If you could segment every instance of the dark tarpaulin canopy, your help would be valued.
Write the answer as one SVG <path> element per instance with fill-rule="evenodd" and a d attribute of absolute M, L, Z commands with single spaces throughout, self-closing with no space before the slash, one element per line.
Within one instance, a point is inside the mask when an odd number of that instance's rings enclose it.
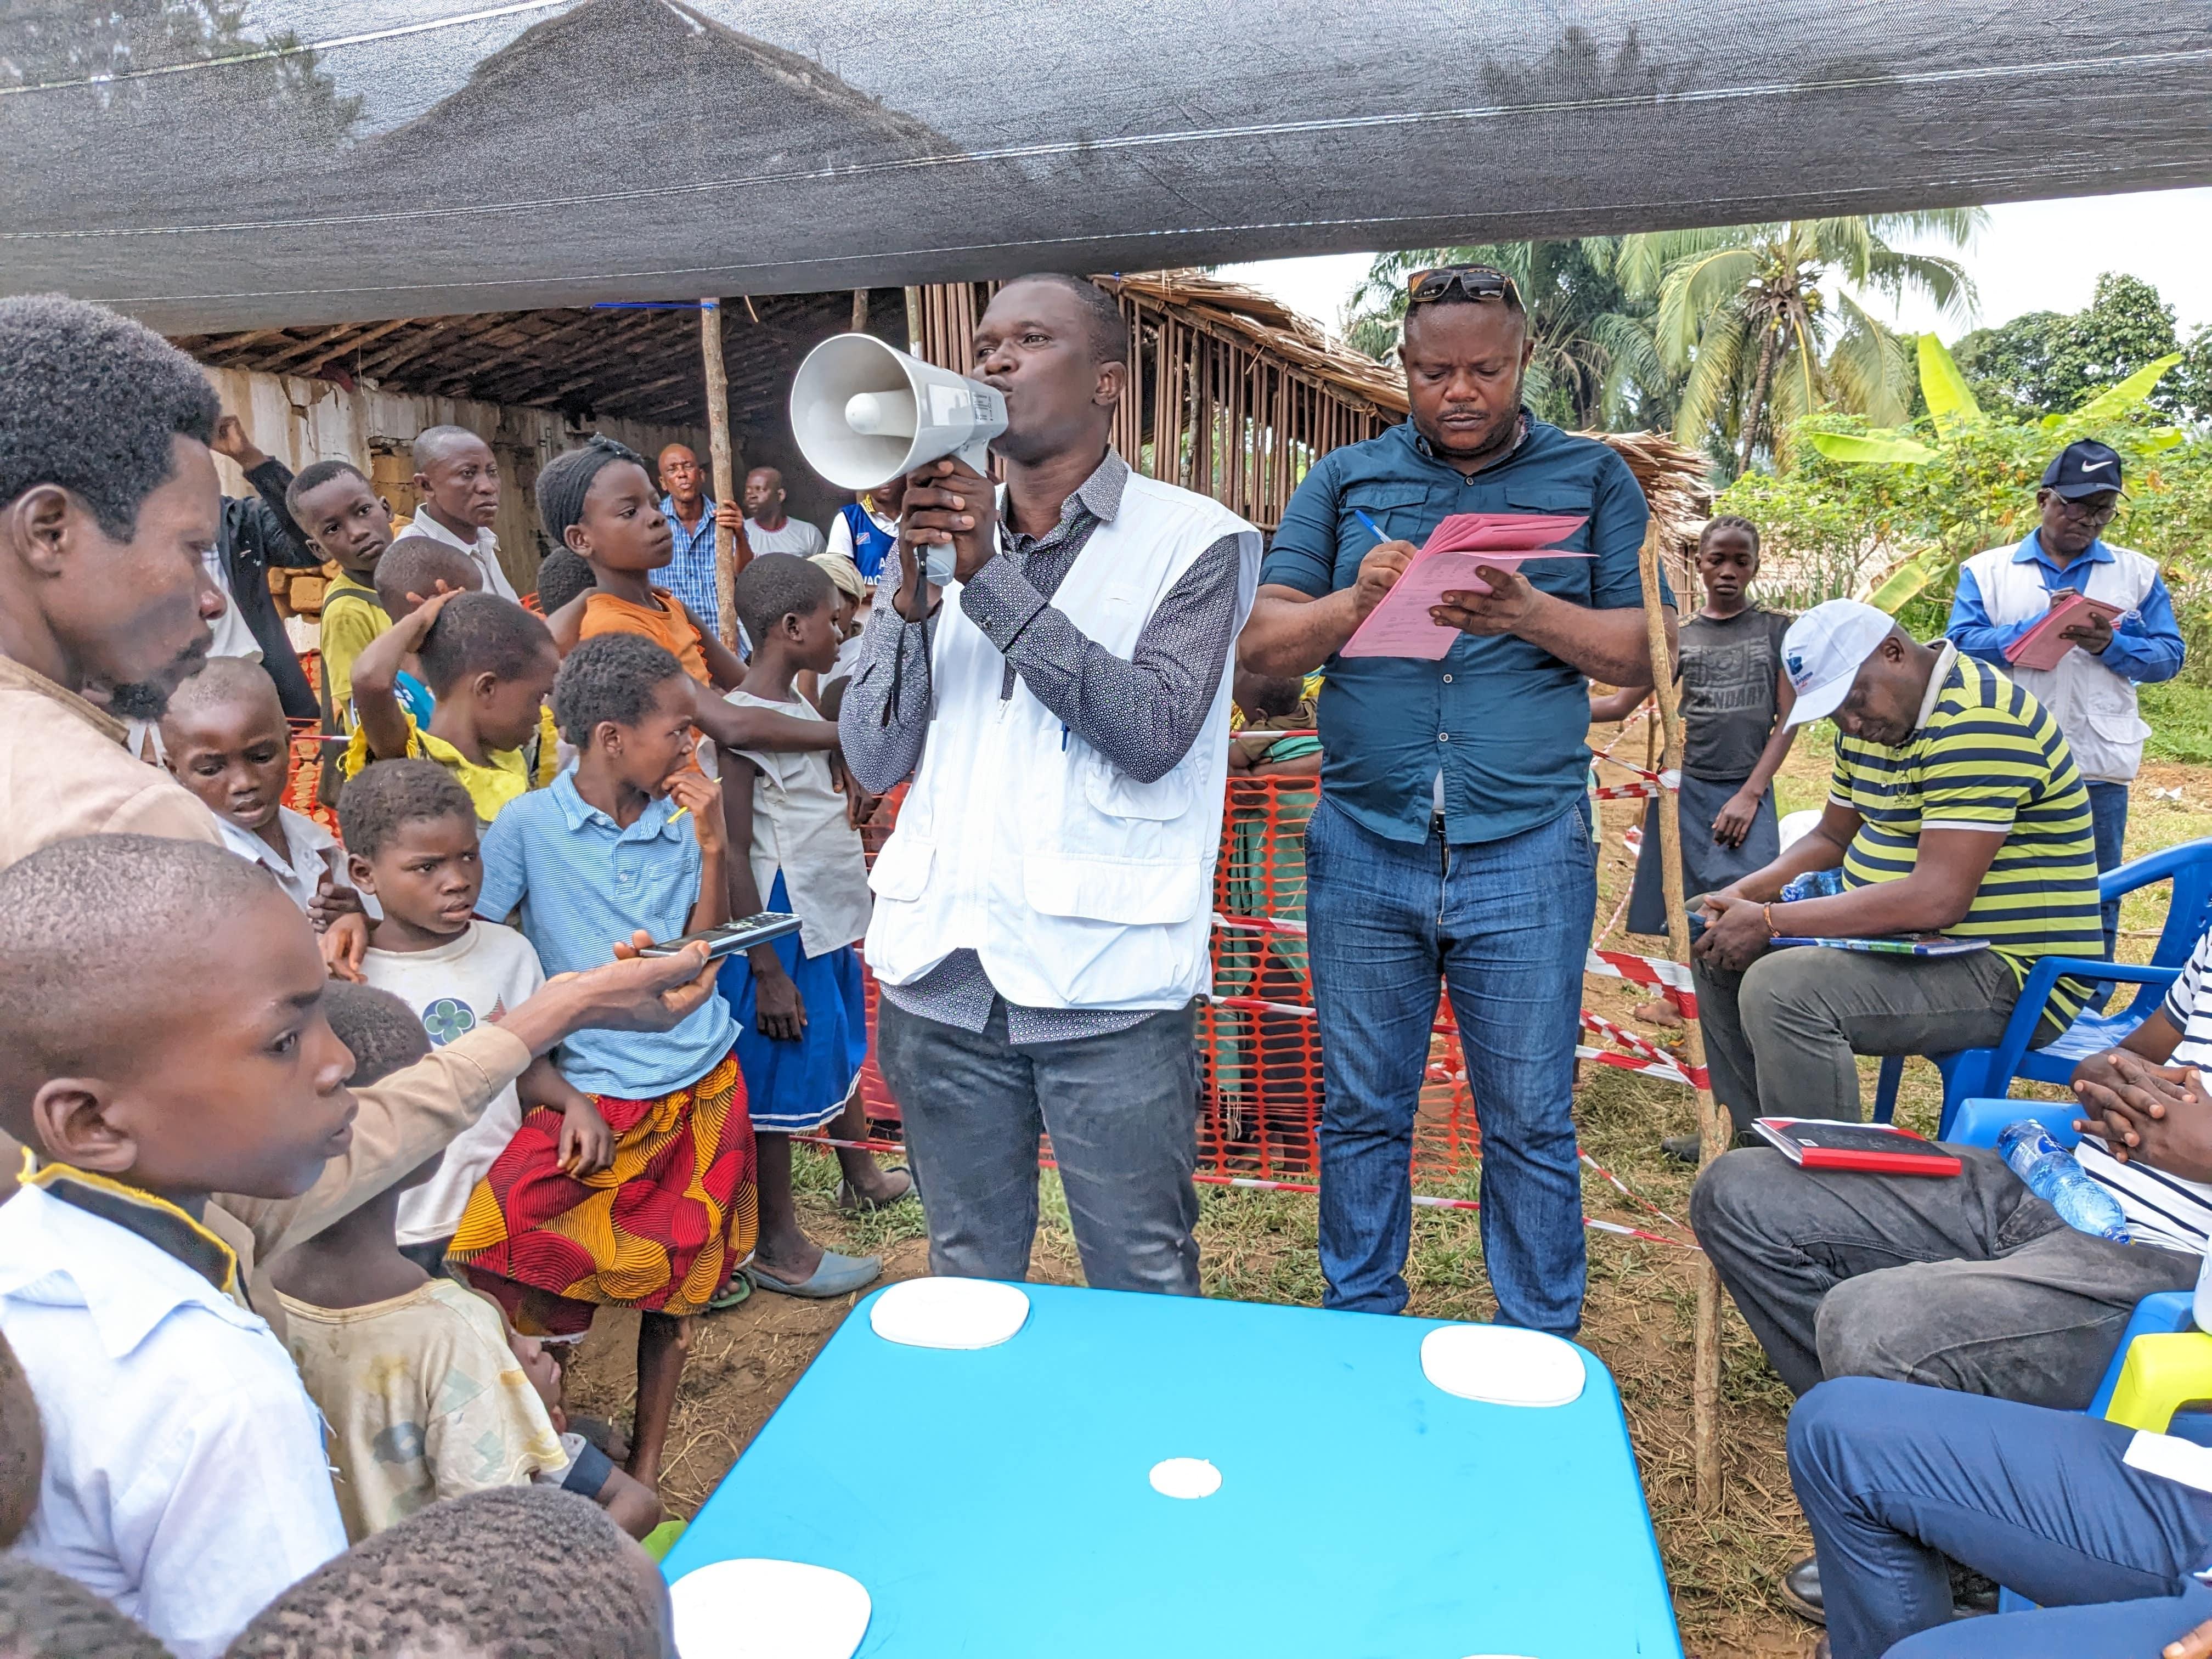
<path fill-rule="evenodd" d="M 2212 7 L 2093 0 L 1670 0 L 1648 6 L 1505 0 L 1218 0 L 1206 6 L 988 0 L 16 0 L 0 14 L 0 289 L 64 291 L 117 304 L 173 332 L 577 305 L 599 300 L 811 291 L 1006 276 L 1027 269 L 1129 270 L 1381 246 L 1620 231 L 2202 184 L 2212 177 Z"/>

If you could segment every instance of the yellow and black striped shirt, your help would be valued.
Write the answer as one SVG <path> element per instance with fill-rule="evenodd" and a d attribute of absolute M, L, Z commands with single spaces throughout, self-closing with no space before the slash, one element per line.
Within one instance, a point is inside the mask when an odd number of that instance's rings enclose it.
<path fill-rule="evenodd" d="M 1838 733 L 1830 799 L 1856 811 L 1864 822 L 1845 854 L 1845 888 L 1906 877 L 1913 870 L 1923 830 L 2003 830 L 2005 837 L 1964 919 L 1946 932 L 1952 937 L 1987 939 L 2022 981 L 2033 959 L 2049 954 L 2100 958 L 2103 949 L 2091 808 L 2069 746 L 2049 713 L 2032 695 L 1984 662 L 1959 654 L 1944 677 L 1931 713 L 1903 749 L 1891 749 Z M 2045 1011 L 2063 1024 L 2080 1011 L 2089 988 L 2079 981 L 2061 979 Z"/>

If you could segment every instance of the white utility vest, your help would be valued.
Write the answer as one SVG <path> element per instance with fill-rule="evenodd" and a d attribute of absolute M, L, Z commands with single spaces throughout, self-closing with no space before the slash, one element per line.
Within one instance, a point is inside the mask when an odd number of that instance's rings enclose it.
<path fill-rule="evenodd" d="M 2044 703 L 2064 734 L 2081 774 L 2088 781 L 2126 782 L 2136 776 L 2148 726 L 2139 718 L 2136 684 L 2075 647 L 2051 671 L 2000 665 L 2001 671 Z M 1963 566 L 1974 576 L 1990 623 L 2002 627 L 2041 617 L 2050 607 L 2051 595 L 2038 562 L 2015 558 L 2023 544 L 2010 544 L 1976 553 Z M 2106 544 L 2112 562 L 2092 564 L 2082 591 L 2090 598 L 2118 607 L 2133 619 L 2158 578 L 2156 562 L 2142 553 Z"/>
<path fill-rule="evenodd" d="M 957 583 L 945 589 L 932 645 L 933 720 L 916 777 L 870 878 L 877 899 L 865 943 L 869 967 L 885 984 L 912 984 L 960 948 L 975 950 L 993 987 L 1009 1004 L 1032 1008 L 1160 1010 L 1182 1006 L 1210 988 L 1212 878 L 1218 853 L 1230 732 L 1231 674 L 1225 660 L 1204 726 L 1188 752 L 1162 779 L 1142 784 L 1118 769 L 1044 706 L 1017 675 L 1011 698 L 1000 698 L 1005 657 L 964 614 Z M 1261 535 L 1212 499 L 1131 473 L 1115 519 L 1097 526 L 1052 601 L 1090 641 L 1127 659 L 1158 605 L 1209 546 L 1229 534 L 1239 538 L 1238 628 L 1256 592 Z"/>

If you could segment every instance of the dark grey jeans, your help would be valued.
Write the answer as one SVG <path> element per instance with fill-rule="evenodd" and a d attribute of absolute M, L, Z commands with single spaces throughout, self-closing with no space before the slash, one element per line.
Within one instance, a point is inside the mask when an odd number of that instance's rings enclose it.
<path fill-rule="evenodd" d="M 878 1064 L 901 1107 L 910 1165 L 923 1202 L 933 1273 L 1019 1281 L 1026 1276 L 1037 1218 L 1037 1157 L 1040 1130 L 1049 1133 L 1086 1280 L 1095 1288 L 1196 1295 L 1200 1289 L 1194 1187 L 1198 1079 L 1193 1009 L 1162 1012 L 1121 1032 L 1045 1044 L 1011 1045 L 1003 1002 L 997 1003 L 980 1035 L 902 1010 L 886 996 L 878 1006 Z"/>
<path fill-rule="evenodd" d="M 1826 1377 L 1869 1375 L 2065 1409 L 2081 1409 L 2091 1400 L 2136 1301 L 2148 1294 L 2193 1288 L 2199 1259 L 2154 1247 L 2117 1243 L 2073 1231 L 2021 1183 L 1994 1151 L 1954 1146 L 1965 1168 L 1950 1180 L 1803 1170 L 1771 1149 L 1729 1152 L 1701 1176 L 1691 1198 L 1691 1223 L 1736 1304 L 1781 1377 L 1801 1395 Z"/>
<path fill-rule="evenodd" d="M 1927 1054 L 1996 1044 L 2020 994 L 2011 967 L 1992 950 L 1946 957 L 1922 958 L 1802 946 L 1771 951 L 1739 974 L 1693 963 L 1693 976 L 1714 1095 L 1729 1109 L 1740 1133 L 1759 1115 L 1856 1121 L 1863 1116 L 1855 1055 Z M 2045 1028 L 2034 1039 L 2039 1044 L 2057 1034 Z"/>

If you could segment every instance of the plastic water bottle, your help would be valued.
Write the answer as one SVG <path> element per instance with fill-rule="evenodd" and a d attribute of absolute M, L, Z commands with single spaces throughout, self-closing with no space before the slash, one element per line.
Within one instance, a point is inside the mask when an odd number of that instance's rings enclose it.
<path fill-rule="evenodd" d="M 1807 872 L 1792 878 L 1783 889 L 1778 902 L 1790 902 L 1836 896 L 1843 892 L 1843 870 L 1838 867 L 1826 870 Z"/>
<path fill-rule="evenodd" d="M 2030 1118 L 2008 1125 L 1997 1137 L 1997 1147 L 2009 1166 L 2032 1192 L 2049 1203 L 2069 1227 L 2087 1234 L 2123 1243 L 2130 1242 L 2124 1211 L 2112 1193 L 2087 1176 L 2072 1153 L 2057 1145 L 2041 1124 Z"/>

